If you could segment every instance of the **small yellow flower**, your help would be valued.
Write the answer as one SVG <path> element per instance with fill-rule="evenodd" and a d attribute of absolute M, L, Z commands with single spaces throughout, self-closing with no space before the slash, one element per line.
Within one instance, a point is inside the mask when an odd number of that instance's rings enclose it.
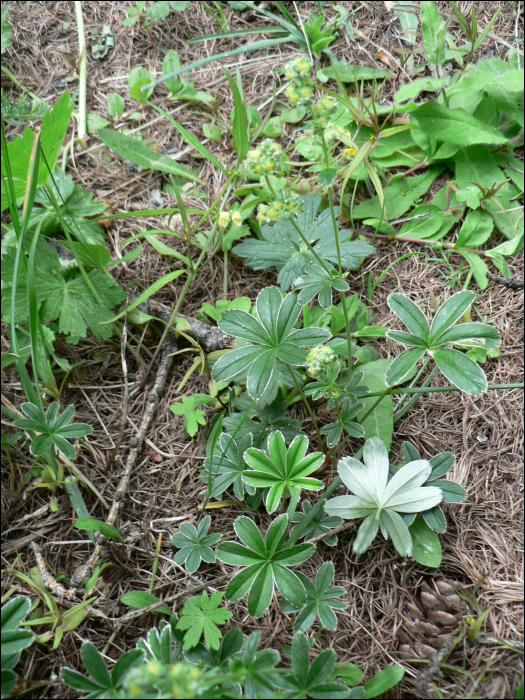
<path fill-rule="evenodd" d="M 231 214 L 231 219 L 234 225 L 239 226 L 241 226 L 242 222 L 242 218 L 240 214 L 240 212 L 236 211 Z"/>
<path fill-rule="evenodd" d="M 352 148 L 347 148 L 343 150 L 343 156 L 346 158 L 351 158 L 357 154 L 359 152 L 358 151 Z"/>
<path fill-rule="evenodd" d="M 229 212 L 222 211 L 220 212 L 219 221 L 219 227 L 224 228 L 226 228 L 230 221 L 231 217 Z"/>

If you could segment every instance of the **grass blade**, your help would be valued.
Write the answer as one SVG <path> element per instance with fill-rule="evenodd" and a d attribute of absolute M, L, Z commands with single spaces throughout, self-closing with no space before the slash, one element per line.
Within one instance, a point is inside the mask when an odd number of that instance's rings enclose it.
<path fill-rule="evenodd" d="M 177 270 L 163 276 L 150 286 L 131 304 L 127 308 L 128 313 L 148 299 L 170 282 L 187 272 L 187 270 Z M 121 318 L 125 315 L 127 309 L 125 309 L 109 321 L 99 324 L 101 325 L 105 325 L 112 323 Z"/>
<path fill-rule="evenodd" d="M 227 171 L 209 150 L 192 134 L 188 131 L 172 117 L 161 108 L 148 101 L 146 102 L 169 121 L 179 132 L 183 136 L 184 140 L 208 160 L 212 164 L 219 169 L 225 174 L 228 175 Z"/>
<path fill-rule="evenodd" d="M 243 162 L 248 152 L 249 146 L 249 130 L 245 104 L 239 89 L 232 77 L 226 69 L 222 69 L 229 82 L 232 90 L 234 101 L 233 128 L 233 135 L 234 147 L 238 157 L 239 165 Z"/>
<path fill-rule="evenodd" d="M 208 57 L 195 62 L 169 74 L 152 83 L 141 88 L 141 92 L 145 92 L 150 89 L 154 88 L 168 80 L 218 60 L 221 60 L 253 51 L 256 51 L 294 40 L 291 36 L 281 37 L 281 38 L 265 40 L 249 44 L 229 52 L 225 52 Z"/>

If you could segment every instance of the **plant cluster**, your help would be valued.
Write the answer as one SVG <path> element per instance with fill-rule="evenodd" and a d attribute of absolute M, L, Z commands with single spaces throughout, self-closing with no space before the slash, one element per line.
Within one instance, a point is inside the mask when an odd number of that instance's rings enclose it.
<path fill-rule="evenodd" d="M 103 657 L 91 642 L 83 642 L 80 657 L 89 676 L 67 667 L 61 669 L 62 680 L 71 688 L 84 693 L 84 698 L 190 698 L 271 697 L 277 694 L 284 698 L 328 697 L 333 698 L 375 698 L 396 685 L 403 677 L 405 669 L 396 665 L 389 666 L 361 686 L 363 674 L 358 667 L 350 663 L 337 663 L 337 654 L 331 649 L 323 650 L 310 662 L 312 643 L 301 630 L 295 633 L 291 646 L 286 649 L 285 666 L 281 662 L 281 655 L 275 650 L 259 648 L 261 637 L 260 631 L 245 637 L 239 629 L 232 629 L 222 637 L 207 636 L 206 629 L 216 628 L 214 623 L 227 619 L 227 611 L 218 607 L 205 594 L 188 599 L 181 618 L 172 615 L 169 622 L 161 622 L 158 628 L 151 629 L 147 636 L 137 642 L 136 648 L 125 653 L 110 672 Z M 193 616 L 198 615 L 199 626 L 204 626 L 205 642 L 199 642 L 198 637 L 187 644 L 189 633 L 193 634 Z M 331 572 L 322 572 L 325 579 Z M 181 629 L 188 629 L 184 636 Z"/>

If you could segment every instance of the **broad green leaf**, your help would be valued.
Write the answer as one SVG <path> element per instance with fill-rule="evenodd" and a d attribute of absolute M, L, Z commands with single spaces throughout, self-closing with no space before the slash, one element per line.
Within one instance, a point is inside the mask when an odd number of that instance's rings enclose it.
<path fill-rule="evenodd" d="M 442 21 L 439 15 L 438 8 L 434 2 L 426 1 L 421 6 L 422 29 L 427 55 L 429 60 L 434 66 L 443 64 L 445 57 L 445 48 L 444 33 L 442 30 Z"/>
<path fill-rule="evenodd" d="M 441 565 L 442 551 L 441 545 L 437 536 L 421 516 L 417 516 L 414 522 L 410 527 L 410 532 L 413 544 L 412 553 L 412 557 L 420 564 L 428 567 L 437 568 Z"/>
<path fill-rule="evenodd" d="M 439 337 L 455 323 L 466 311 L 474 301 L 476 297 L 473 293 L 464 290 L 455 294 L 446 301 L 438 310 L 433 320 L 431 327 L 431 332 L 430 347 L 435 342 L 439 340 Z"/>
<path fill-rule="evenodd" d="M 156 170 L 174 175 L 181 178 L 202 183 L 199 177 L 163 154 L 155 153 L 143 142 L 118 132 L 105 129 L 101 129 L 97 134 L 105 144 L 109 148 L 120 156 L 131 161 L 143 168 Z"/>
<path fill-rule="evenodd" d="M 489 281 L 486 275 L 489 271 L 488 265 L 482 260 L 480 256 L 470 251 L 459 248 L 458 252 L 466 259 L 470 266 L 477 284 L 483 290 L 487 288 Z"/>
<path fill-rule="evenodd" d="M 497 329 L 487 324 L 477 322 L 457 324 L 440 336 L 438 341 L 439 345 L 445 345 L 452 342 L 455 343 L 470 339 L 476 339 L 496 341 L 499 344 L 500 337 Z"/>
<path fill-rule="evenodd" d="M 393 432 L 393 404 L 390 396 L 386 396 L 368 417 L 362 422 L 362 416 L 371 409 L 378 399 L 374 397 L 370 398 L 363 397 L 358 400 L 365 405 L 356 418 L 362 425 L 365 430 L 365 436 L 367 439 L 374 436 L 379 437 L 384 443 L 388 451 L 391 444 Z M 362 383 L 368 387 L 371 392 L 384 392 L 387 388 L 385 381 L 385 375 L 392 360 L 378 360 L 365 364 L 359 368 L 363 373 Z"/>
<path fill-rule="evenodd" d="M 385 380 L 386 384 L 391 387 L 397 386 L 411 378 L 415 372 L 418 360 L 421 359 L 426 352 L 426 348 L 416 347 L 404 351 L 392 361 L 386 373 Z"/>
<path fill-rule="evenodd" d="M 425 522 L 432 530 L 436 532 L 443 533 L 446 531 L 447 525 L 445 516 L 440 506 L 435 506 L 435 507 L 426 511 L 422 514 Z"/>
<path fill-rule="evenodd" d="M 429 76 L 429 77 L 418 78 L 410 83 L 405 84 L 396 92 L 395 99 L 398 104 L 415 98 L 422 92 L 435 92 L 450 83 L 448 78 L 433 78 Z"/>
<path fill-rule="evenodd" d="M 461 248 L 466 247 L 471 248 L 480 246 L 488 240 L 492 233 L 494 225 L 493 219 L 485 212 L 477 208 L 475 211 L 471 211 L 466 217 L 459 233 L 458 239 L 454 248 Z"/>
<path fill-rule="evenodd" d="M 40 145 L 43 156 L 40 162 L 36 184 L 39 188 L 48 182 L 51 173 L 54 169 L 59 155 L 74 107 L 70 102 L 70 93 L 66 91 L 54 107 L 52 112 L 44 115 L 40 140 Z M 18 137 L 8 143 L 7 153 L 13 178 L 14 194 L 17 199 L 25 194 L 31 155 L 35 138 L 35 134 L 32 129 L 26 128 L 22 137 Z M 8 207 L 9 203 L 8 189 L 6 185 L 6 179 L 2 176 L 1 187 L 2 212 Z M 6 154 L 2 153 L 1 171 L 4 176 L 7 170 L 5 162 Z"/>
<path fill-rule="evenodd" d="M 449 109 L 435 102 L 429 101 L 417 108 L 413 113 L 421 128 L 436 139 L 461 146 L 468 146 L 476 144 L 487 144 L 502 145 L 509 141 L 495 129 L 488 127 L 476 119 L 463 109 Z"/>
<path fill-rule="evenodd" d="M 444 215 L 440 208 L 432 204 L 419 206 L 411 212 L 410 217 L 420 216 L 421 218 L 404 223 L 399 232 L 398 236 L 407 238 L 422 239 L 428 238 L 434 235 L 442 226 L 444 219 Z"/>
<path fill-rule="evenodd" d="M 438 367 L 448 380 L 462 391 L 472 396 L 479 396 L 487 390 L 488 385 L 486 376 L 482 369 L 471 359 L 466 355 L 456 350 L 441 348 L 436 348 L 432 353 Z"/>
<path fill-rule="evenodd" d="M 142 591 L 131 591 L 121 596 L 120 601 L 121 604 L 126 605 L 135 609 L 142 609 L 158 602 L 159 602 L 159 598 L 152 594 Z M 156 612 L 167 614 L 172 614 L 171 610 L 166 604 L 156 609 Z"/>
<path fill-rule="evenodd" d="M 407 557 L 412 555 L 412 542 L 410 533 L 403 519 L 395 510 L 390 509 L 381 511 L 380 516 L 380 521 L 381 529 L 388 533 L 397 552 L 402 556 Z"/>
<path fill-rule="evenodd" d="M 110 93 L 107 95 L 108 105 L 108 112 L 109 116 L 113 119 L 119 119 L 125 110 L 125 104 L 123 98 L 117 93 Z"/>
<path fill-rule="evenodd" d="M 396 665 L 392 665 L 377 674 L 365 684 L 363 698 L 365 699 L 378 697 L 401 681 L 405 673 L 405 669 L 403 667 Z"/>
<path fill-rule="evenodd" d="M 385 206 L 383 215 L 383 208 L 377 196 L 358 205 L 353 211 L 354 218 L 363 219 L 372 218 L 392 220 L 400 217 L 418 202 L 421 197 L 429 190 L 433 182 L 443 170 L 443 165 L 433 165 L 424 175 L 400 179 L 390 183 L 383 191 Z"/>
<path fill-rule="evenodd" d="M 355 553 L 360 554 L 365 553 L 372 543 L 376 536 L 379 528 L 379 521 L 376 517 L 375 513 L 373 513 L 366 518 L 365 518 L 359 528 L 358 533 L 353 545 L 353 549 Z"/>
<path fill-rule="evenodd" d="M 94 531 L 98 531 L 105 536 L 123 541 L 122 537 L 116 528 L 102 521 L 90 518 L 78 518 L 74 525 L 77 529 Z"/>
<path fill-rule="evenodd" d="M 430 485 L 434 485 L 438 487 L 442 490 L 444 502 L 455 503 L 463 502 L 467 496 L 465 489 L 458 484 L 447 480 L 439 479 L 431 482 L 426 482 Z"/>

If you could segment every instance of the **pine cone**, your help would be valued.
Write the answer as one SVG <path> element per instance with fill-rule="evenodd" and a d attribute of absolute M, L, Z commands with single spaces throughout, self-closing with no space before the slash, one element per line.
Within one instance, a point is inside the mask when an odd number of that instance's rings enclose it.
<path fill-rule="evenodd" d="M 406 603 L 407 619 L 403 630 L 398 631 L 401 643 L 399 650 L 406 658 L 418 658 L 430 659 L 435 656 L 436 652 L 452 641 L 459 634 L 466 611 L 465 607 L 455 589 L 462 588 L 461 584 L 456 582 L 452 585 L 441 578 L 431 580 L 432 587 L 424 582 L 421 587 L 418 603 Z"/>

